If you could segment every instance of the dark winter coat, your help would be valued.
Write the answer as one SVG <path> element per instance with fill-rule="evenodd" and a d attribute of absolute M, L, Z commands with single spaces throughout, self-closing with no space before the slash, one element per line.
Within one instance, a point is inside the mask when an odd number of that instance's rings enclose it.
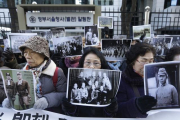
<path fill-rule="evenodd" d="M 140 96 L 143 96 L 144 94 L 144 85 L 143 78 L 141 76 L 134 72 L 132 66 L 127 66 L 124 72 L 122 73 L 120 86 L 117 95 L 118 107 L 118 111 L 116 115 L 117 117 L 124 118 L 140 118 L 147 117 L 147 114 L 142 114 L 139 110 L 136 105 L 135 100 L 137 98 L 133 90 L 132 85 L 134 85 L 138 90 L 140 94 Z"/>

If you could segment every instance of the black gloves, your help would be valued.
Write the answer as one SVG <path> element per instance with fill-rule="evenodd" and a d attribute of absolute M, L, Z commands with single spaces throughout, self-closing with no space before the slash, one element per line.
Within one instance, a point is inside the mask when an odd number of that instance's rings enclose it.
<path fill-rule="evenodd" d="M 143 96 L 135 99 L 137 100 L 135 101 L 137 106 L 140 111 L 144 114 L 148 111 L 154 106 L 156 105 L 157 101 L 154 97 L 145 95 L 146 96 Z"/>
<path fill-rule="evenodd" d="M 117 98 L 115 97 L 111 99 L 111 104 L 109 106 L 105 107 L 105 110 L 108 115 L 113 116 L 115 115 L 118 110 L 118 107 Z"/>
<path fill-rule="evenodd" d="M 14 52 L 13 54 L 12 50 L 9 49 L 11 48 L 7 48 L 3 53 L 3 55 L 6 61 L 8 62 L 14 59 L 15 57 Z"/>
<path fill-rule="evenodd" d="M 67 115 L 73 116 L 77 113 L 75 113 L 77 108 L 76 106 L 71 104 L 65 96 L 62 101 L 63 101 L 62 104 L 62 108 Z"/>

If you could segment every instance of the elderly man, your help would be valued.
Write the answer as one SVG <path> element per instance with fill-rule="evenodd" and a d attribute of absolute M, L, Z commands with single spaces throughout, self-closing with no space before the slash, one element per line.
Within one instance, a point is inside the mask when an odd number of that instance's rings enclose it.
<path fill-rule="evenodd" d="M 159 86 L 156 93 L 157 103 L 158 108 L 159 106 L 163 107 L 163 106 L 165 107 L 174 105 L 178 105 L 178 94 L 176 89 L 173 85 L 169 84 L 168 84 L 167 80 L 168 82 L 168 75 L 165 69 L 166 68 L 159 68 L 158 73 L 158 74 L 157 78 L 159 82 Z"/>
<path fill-rule="evenodd" d="M 27 81 L 26 81 L 22 79 L 22 75 L 21 72 L 17 72 L 17 76 L 18 80 L 16 83 L 16 88 L 18 93 L 19 99 L 20 104 L 23 109 L 25 109 L 25 105 L 27 110 L 29 107 L 31 98 L 30 93 L 30 87 Z"/>

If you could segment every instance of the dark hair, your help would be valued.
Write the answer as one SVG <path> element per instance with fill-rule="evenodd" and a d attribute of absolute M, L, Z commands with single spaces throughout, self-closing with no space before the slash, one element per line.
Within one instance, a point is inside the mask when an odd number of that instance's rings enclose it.
<path fill-rule="evenodd" d="M 96 55 L 100 58 L 101 64 L 101 69 L 108 69 L 108 65 L 103 55 L 97 48 L 93 47 L 86 47 L 84 50 L 84 52 L 82 56 L 79 61 L 79 66 L 77 67 L 82 68 L 83 68 L 85 57 L 90 53 L 92 53 Z"/>
<path fill-rule="evenodd" d="M 166 55 L 165 60 L 166 61 L 173 61 L 173 60 L 175 56 L 176 55 L 180 54 L 180 47 L 178 46 L 174 47 L 173 47 L 170 49 L 169 50 Z"/>
<path fill-rule="evenodd" d="M 134 61 L 140 56 L 144 56 L 146 53 L 151 52 L 152 52 L 155 57 L 155 51 L 154 47 L 147 43 L 144 43 L 140 42 L 138 43 L 134 44 L 136 45 L 131 46 L 130 50 L 126 53 L 126 56 L 125 54 L 127 61 L 126 59 L 126 63 L 130 65 L 130 64 L 133 65 L 134 65 Z"/>

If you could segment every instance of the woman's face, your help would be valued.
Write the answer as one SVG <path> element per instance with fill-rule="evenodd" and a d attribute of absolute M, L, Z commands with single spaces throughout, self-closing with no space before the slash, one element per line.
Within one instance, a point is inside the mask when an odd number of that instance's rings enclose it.
<path fill-rule="evenodd" d="M 88 53 L 90 54 L 87 54 L 84 60 L 84 63 L 83 68 L 88 68 L 97 69 L 101 69 L 101 63 L 100 58 L 96 55 L 92 53 Z"/>
<path fill-rule="evenodd" d="M 153 53 L 151 52 L 146 53 L 144 56 L 139 56 L 134 62 L 133 69 L 134 69 L 136 73 L 141 74 L 139 75 L 144 76 L 144 65 L 149 63 L 153 63 L 154 59 Z"/>
<path fill-rule="evenodd" d="M 25 48 L 24 51 L 24 56 L 27 62 L 30 67 L 36 67 L 40 65 L 44 60 L 45 56 L 39 53 L 35 52 L 28 48 Z"/>

